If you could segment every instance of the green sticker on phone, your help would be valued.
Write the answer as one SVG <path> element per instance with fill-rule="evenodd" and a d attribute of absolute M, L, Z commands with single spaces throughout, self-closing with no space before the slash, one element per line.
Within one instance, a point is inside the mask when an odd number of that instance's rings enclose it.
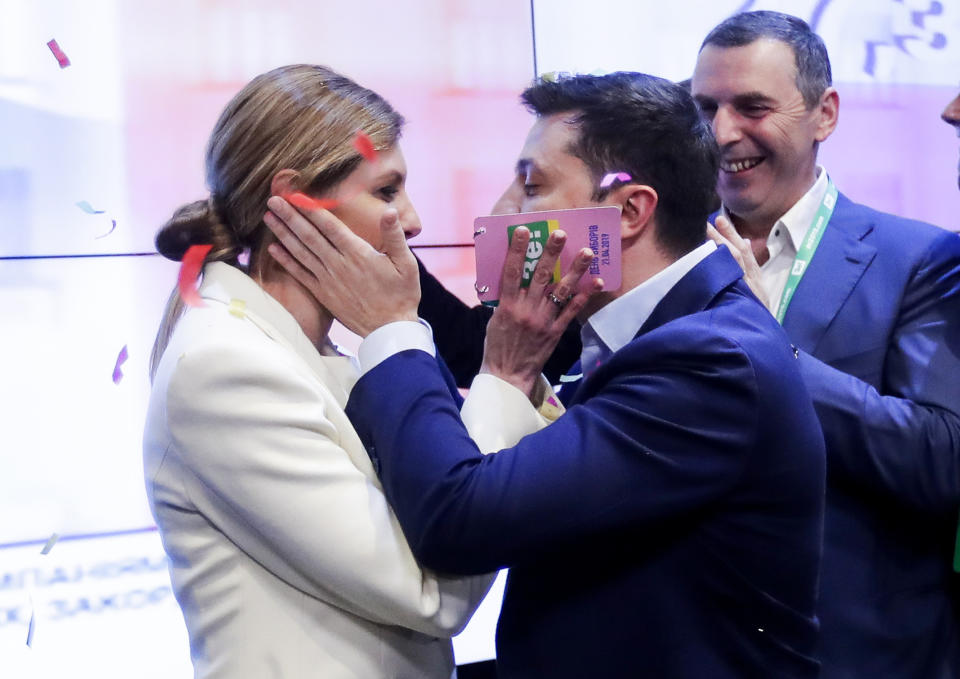
<path fill-rule="evenodd" d="M 512 241 L 514 231 L 521 226 L 531 231 L 524 262 L 521 281 L 521 287 L 529 287 L 536 266 L 543 254 L 550 234 L 559 228 L 559 222 L 555 220 L 545 220 L 511 226 L 507 228 L 508 243 Z M 556 283 L 560 281 L 560 262 L 559 257 L 554 268 L 551 282 Z"/>

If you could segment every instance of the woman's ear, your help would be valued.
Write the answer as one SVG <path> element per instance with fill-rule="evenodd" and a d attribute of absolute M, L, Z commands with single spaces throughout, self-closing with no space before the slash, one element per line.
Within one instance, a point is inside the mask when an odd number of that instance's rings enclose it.
<path fill-rule="evenodd" d="M 652 223 L 658 200 L 658 194 L 651 186 L 639 184 L 628 184 L 615 190 L 612 196 L 621 206 L 621 240 L 630 240 L 641 234 L 648 224 Z"/>
<path fill-rule="evenodd" d="M 281 169 L 272 177 L 270 190 L 272 195 L 276 195 L 281 196 L 301 190 L 300 181 L 300 175 L 297 171 L 290 169 Z"/>

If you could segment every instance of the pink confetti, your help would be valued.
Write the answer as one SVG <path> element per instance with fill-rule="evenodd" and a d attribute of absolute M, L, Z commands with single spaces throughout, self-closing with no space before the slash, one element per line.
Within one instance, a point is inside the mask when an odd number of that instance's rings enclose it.
<path fill-rule="evenodd" d="M 54 39 L 48 41 L 47 45 L 56 59 L 61 69 L 68 67 L 71 63 L 69 59 L 59 46 L 56 40 Z"/>
<path fill-rule="evenodd" d="M 340 202 L 334 199 L 320 199 L 311 197 L 299 192 L 283 195 L 285 200 L 299 209 L 309 210 L 324 209 L 330 210 L 336 207 Z"/>
<path fill-rule="evenodd" d="M 187 306 L 201 307 L 205 305 L 196 288 L 196 282 L 202 268 L 205 259 L 213 245 L 193 245 L 187 251 L 183 257 L 178 277 L 178 287 L 181 298 Z"/>
<path fill-rule="evenodd" d="M 625 172 L 619 172 L 615 173 L 610 173 L 604 176 L 600 184 L 600 188 L 604 189 L 608 188 L 616 181 L 625 183 L 631 181 L 632 176 Z"/>
<path fill-rule="evenodd" d="M 123 377 L 121 367 L 128 358 L 128 352 L 127 345 L 124 345 L 117 357 L 112 377 L 114 384 L 119 384 Z"/>
<path fill-rule="evenodd" d="M 377 158 L 377 153 L 370 137 L 361 130 L 357 130 L 353 143 L 354 148 L 366 159 L 371 162 L 375 162 Z"/>

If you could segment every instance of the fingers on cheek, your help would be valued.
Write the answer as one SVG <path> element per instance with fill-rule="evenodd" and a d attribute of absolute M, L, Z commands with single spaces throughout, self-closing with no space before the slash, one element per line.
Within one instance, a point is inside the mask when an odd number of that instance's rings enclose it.
<path fill-rule="evenodd" d="M 271 198 L 268 202 L 268 208 L 280 221 L 287 222 L 297 214 L 293 208 L 284 200 Z"/>
<path fill-rule="evenodd" d="M 278 237 L 283 238 L 287 236 L 291 233 L 289 228 L 287 225 L 278 215 L 271 211 L 266 213 L 264 216 L 264 221 L 266 224 Z"/>

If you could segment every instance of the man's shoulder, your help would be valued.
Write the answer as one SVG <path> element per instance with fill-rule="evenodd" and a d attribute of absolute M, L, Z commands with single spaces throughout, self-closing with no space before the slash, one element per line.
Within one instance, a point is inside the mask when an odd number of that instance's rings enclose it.
<path fill-rule="evenodd" d="M 892 289 L 915 278 L 920 271 L 935 272 L 935 277 L 955 279 L 960 273 L 960 235 L 926 222 L 890 214 L 853 202 L 841 194 L 831 222 L 831 228 L 837 228 L 847 236 L 847 242 L 858 241 L 868 248 L 865 253 L 875 258 L 871 267 L 874 275 L 882 275 L 885 287 Z M 841 242 L 834 239 L 834 244 Z"/>
<path fill-rule="evenodd" d="M 720 355 L 736 362 L 753 363 L 755 356 L 773 353 L 785 358 L 790 354 L 790 342 L 783 330 L 771 315 L 752 295 L 744 283 L 740 281 L 718 294 L 706 309 L 678 317 L 637 337 L 625 349 L 660 360 L 667 355 L 683 356 L 692 359 L 699 357 L 706 360 L 716 360 Z M 738 355 L 743 358 L 734 359 Z"/>
<path fill-rule="evenodd" d="M 930 223 L 881 211 L 860 203 L 855 202 L 841 192 L 831 222 L 841 228 L 862 232 L 871 236 L 871 241 L 876 241 L 879 246 L 895 246 L 900 248 L 922 247 L 951 234 L 947 230 Z"/>

